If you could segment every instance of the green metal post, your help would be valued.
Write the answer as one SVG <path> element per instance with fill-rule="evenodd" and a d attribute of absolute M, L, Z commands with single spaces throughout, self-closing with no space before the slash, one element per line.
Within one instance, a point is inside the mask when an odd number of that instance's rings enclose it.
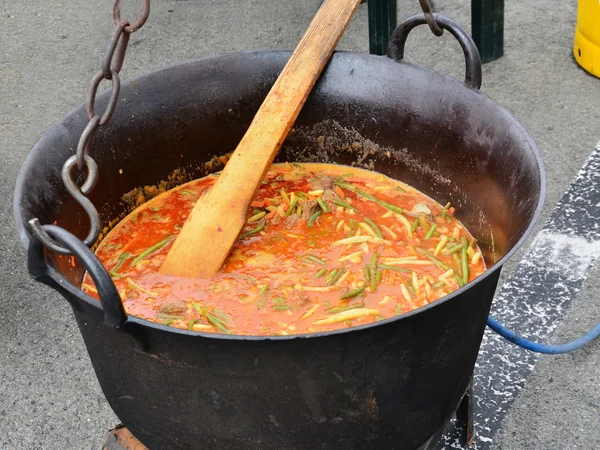
<path fill-rule="evenodd" d="M 483 63 L 493 61 L 503 56 L 504 37 L 504 0 L 471 0 L 472 8 L 472 35 L 480 54 Z"/>
<path fill-rule="evenodd" d="M 389 38 L 397 25 L 397 0 L 368 0 L 369 43 L 369 50 L 371 54 L 382 55 L 386 55 Z"/>

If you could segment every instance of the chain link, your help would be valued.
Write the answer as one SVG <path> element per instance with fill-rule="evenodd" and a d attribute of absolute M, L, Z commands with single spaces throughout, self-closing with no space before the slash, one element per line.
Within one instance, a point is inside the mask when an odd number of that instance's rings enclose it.
<path fill-rule="evenodd" d="M 419 2 L 423 11 L 425 18 L 430 29 L 434 35 L 439 36 L 443 34 L 444 30 L 440 27 L 436 21 L 434 14 L 437 13 L 437 9 L 435 5 L 433 0 L 419 0 Z"/>
<path fill-rule="evenodd" d="M 121 20 L 120 13 L 122 0 L 115 0 L 113 11 L 115 26 L 108 43 L 106 49 L 100 70 L 92 78 L 85 105 L 86 112 L 89 120 L 81 135 L 77 146 L 76 155 L 70 157 L 63 166 L 62 173 L 63 182 L 68 192 L 84 210 L 90 219 L 90 229 L 88 235 L 83 242 L 89 247 L 93 246 L 98 237 L 100 230 L 100 220 L 98 212 L 87 196 L 95 187 L 98 177 L 98 168 L 94 159 L 88 154 L 90 143 L 97 130 L 109 122 L 116 107 L 120 91 L 120 73 L 128 45 L 130 34 L 140 29 L 148 18 L 150 10 L 150 0 L 142 0 L 142 13 L 136 22 L 132 26 L 128 20 Z M 33 233 L 48 249 L 63 254 L 72 254 L 69 250 L 57 243 L 43 228 L 38 218 L 34 218 L 28 221 Z M 111 80 L 110 96 L 105 109 L 102 114 L 95 111 L 95 106 L 98 88 L 102 80 Z M 83 184 L 79 187 L 73 170 L 76 165 L 79 172 L 86 170 L 86 175 Z"/>

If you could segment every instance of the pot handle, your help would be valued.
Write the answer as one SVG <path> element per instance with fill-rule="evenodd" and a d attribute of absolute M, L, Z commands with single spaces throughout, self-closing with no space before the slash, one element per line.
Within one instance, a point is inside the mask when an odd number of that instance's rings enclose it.
<path fill-rule="evenodd" d="M 481 86 L 482 82 L 482 72 L 480 55 L 475 43 L 466 30 L 453 20 L 445 16 L 433 13 L 433 16 L 436 22 L 440 27 L 449 31 L 459 42 L 464 52 L 466 63 L 466 72 L 464 84 L 468 87 L 478 90 Z M 393 32 L 388 46 L 387 56 L 397 62 L 401 62 L 404 57 L 404 52 L 406 40 L 410 32 L 417 26 L 422 25 L 427 23 L 425 15 L 421 13 L 409 17 L 402 22 Z"/>
<path fill-rule="evenodd" d="M 63 228 L 52 225 L 43 225 L 44 231 L 66 248 L 81 261 L 91 276 L 97 289 L 102 307 L 106 325 L 113 327 L 119 327 L 127 322 L 127 317 L 117 289 L 108 272 L 95 255 L 81 240 Z M 97 303 L 96 299 L 84 293 L 67 281 L 61 273 L 47 264 L 44 252 L 44 244 L 32 234 L 28 249 L 28 270 L 33 278 L 50 286 L 59 291 L 66 291 L 72 295 L 92 301 Z"/>

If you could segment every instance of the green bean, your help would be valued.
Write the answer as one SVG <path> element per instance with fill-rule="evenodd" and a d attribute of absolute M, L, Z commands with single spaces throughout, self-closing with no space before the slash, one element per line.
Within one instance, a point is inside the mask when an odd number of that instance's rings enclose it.
<path fill-rule="evenodd" d="M 462 273 L 463 271 L 462 278 L 463 282 L 466 286 L 467 282 L 468 284 L 469 272 L 467 254 L 467 250 L 468 246 L 466 237 L 462 236 L 462 243 L 463 247 L 462 252 Z"/>
<path fill-rule="evenodd" d="M 162 314 L 158 314 L 156 317 L 160 319 L 167 319 L 178 320 L 182 320 L 186 317 L 178 315 Z"/>
<path fill-rule="evenodd" d="M 214 309 L 213 307 L 213 312 L 217 313 L 219 315 L 219 319 L 227 322 L 231 322 L 232 320 L 232 318 L 227 314 L 220 309 L 215 307 Z"/>
<path fill-rule="evenodd" d="M 396 190 L 400 191 L 401 192 L 406 193 L 406 190 L 405 190 L 399 186 L 396 186 Z"/>
<path fill-rule="evenodd" d="M 322 213 L 322 211 L 320 210 L 318 210 L 311 216 L 308 222 L 308 226 L 311 227 L 312 227 L 313 223 L 319 218 Z"/>
<path fill-rule="evenodd" d="M 457 253 L 454 253 L 453 255 L 455 262 L 458 262 L 456 263 L 460 264 L 462 263 L 461 258 Z"/>
<path fill-rule="evenodd" d="M 377 283 L 380 283 L 382 278 L 382 272 L 380 270 L 376 270 L 375 273 L 375 279 Z"/>
<path fill-rule="evenodd" d="M 331 279 L 337 274 L 338 270 L 339 269 L 332 269 L 329 273 L 325 279 L 325 281 L 329 281 Z"/>
<path fill-rule="evenodd" d="M 349 219 L 348 226 L 353 230 L 357 230 L 359 226 L 359 222 L 354 220 L 355 219 Z"/>
<path fill-rule="evenodd" d="M 131 252 L 122 252 L 118 257 L 119 262 L 111 272 L 116 275 L 118 274 L 118 270 L 123 266 L 127 259 L 131 256 Z"/>
<path fill-rule="evenodd" d="M 353 210 L 358 212 L 359 210 L 355 207 L 341 200 L 336 198 L 334 201 L 334 203 L 335 205 L 343 207 L 343 208 Z"/>
<path fill-rule="evenodd" d="M 300 199 L 296 196 L 292 202 L 291 203 L 288 209 L 285 214 L 285 217 L 287 217 L 291 215 L 299 200 Z"/>
<path fill-rule="evenodd" d="M 419 218 L 416 218 L 413 222 L 411 226 L 411 231 L 414 233 L 419 225 L 419 221 L 420 222 Z"/>
<path fill-rule="evenodd" d="M 140 254 L 131 262 L 130 266 L 133 267 L 139 262 L 145 258 L 152 253 L 158 250 L 168 243 L 171 239 L 171 236 L 168 236 L 168 237 L 149 248 L 144 251 Z"/>
<path fill-rule="evenodd" d="M 248 224 L 256 222 L 266 215 L 266 212 L 264 211 L 259 211 L 258 213 L 254 213 L 254 215 L 250 217 L 247 221 Z"/>
<path fill-rule="evenodd" d="M 448 248 L 442 252 L 445 255 L 450 255 L 454 253 L 463 248 L 463 245 L 461 244 L 457 244 L 453 246 Z"/>
<path fill-rule="evenodd" d="M 334 285 L 341 277 L 346 271 L 346 269 L 342 268 L 340 268 L 333 277 L 332 280 L 331 278 L 327 284 L 329 286 L 330 286 Z"/>
<path fill-rule="evenodd" d="M 437 224 L 433 224 L 423 239 L 427 240 L 432 238 L 434 233 L 437 228 Z"/>
<path fill-rule="evenodd" d="M 336 307 L 330 308 L 325 310 L 325 313 L 330 314 L 334 314 L 364 307 L 364 303 L 360 302 L 359 303 L 355 303 L 347 306 L 345 307 Z"/>
<path fill-rule="evenodd" d="M 416 292 L 414 288 L 411 284 L 408 284 L 407 287 L 410 293 L 414 296 L 415 296 Z"/>
<path fill-rule="evenodd" d="M 315 278 L 319 278 L 323 276 L 327 271 L 327 269 L 325 268 L 320 269 L 318 272 L 317 272 L 315 276 L 317 277 Z"/>
<path fill-rule="evenodd" d="M 193 329 L 193 325 L 197 323 L 200 319 L 193 319 L 188 322 L 188 327 L 187 325 L 188 330 L 192 330 Z"/>
<path fill-rule="evenodd" d="M 395 213 L 400 214 L 404 212 L 402 208 L 396 206 L 382 200 L 366 192 L 356 188 L 355 192 L 387 209 Z"/>
<path fill-rule="evenodd" d="M 265 300 L 263 297 L 259 302 L 258 306 L 258 310 L 261 310 L 264 305 L 265 301 Z"/>
<path fill-rule="evenodd" d="M 369 264 L 366 264 L 364 268 L 364 275 L 367 282 L 367 283 L 370 282 L 371 276 L 371 274 Z"/>
<path fill-rule="evenodd" d="M 383 239 L 384 238 L 381 230 L 379 226 L 369 218 L 365 218 L 365 222 L 371 227 L 377 236 L 378 237 L 381 239 Z"/>
<path fill-rule="evenodd" d="M 325 213 L 329 212 L 329 211 L 326 205 L 323 200 L 319 197 L 317 197 L 317 200 L 316 200 L 318 204 L 323 211 Z"/>
<path fill-rule="evenodd" d="M 372 257 L 369 263 L 370 281 L 370 288 L 373 293 L 376 289 L 378 283 L 376 274 L 377 270 L 377 264 L 378 256 L 379 256 L 377 252 L 375 252 L 372 256 Z"/>
<path fill-rule="evenodd" d="M 340 296 L 340 299 L 346 299 L 354 297 L 358 295 L 364 291 L 366 289 L 367 285 L 365 284 L 355 289 L 351 290 Z"/>
<path fill-rule="evenodd" d="M 301 261 L 307 264 L 311 264 L 314 262 L 304 256 L 298 256 L 297 258 Z"/>
<path fill-rule="evenodd" d="M 334 180 L 333 184 L 336 185 L 341 188 L 349 190 L 354 192 L 357 188 L 353 185 L 350 183 L 343 181 L 343 177 L 341 180 L 339 179 Z"/>
<path fill-rule="evenodd" d="M 416 247 L 416 251 L 421 254 L 425 256 L 433 262 L 436 266 L 445 271 L 448 271 L 451 267 L 441 261 L 433 255 L 427 251 L 418 247 Z"/>
<path fill-rule="evenodd" d="M 269 290 L 269 286 L 268 284 L 264 284 L 261 288 L 259 292 L 259 296 L 263 296 Z"/>
<path fill-rule="evenodd" d="M 459 286 L 459 287 L 463 287 L 464 285 L 463 279 L 457 275 L 455 273 L 454 278 Z"/>
<path fill-rule="evenodd" d="M 206 316 L 207 321 L 216 328 L 223 332 L 230 335 L 230 331 L 217 317 L 210 313 L 209 312 Z"/>
<path fill-rule="evenodd" d="M 272 302 L 278 305 L 284 304 L 286 300 L 286 298 L 285 297 L 277 296 L 271 299 Z"/>
<path fill-rule="evenodd" d="M 473 238 L 469 244 L 468 248 L 469 248 L 473 249 L 476 243 L 477 243 L 477 239 L 475 238 Z"/>
<path fill-rule="evenodd" d="M 446 218 L 449 207 L 450 209 L 451 204 L 449 201 L 441 211 L 440 214 L 441 217 Z"/>
<path fill-rule="evenodd" d="M 402 273 L 410 274 L 413 272 L 410 270 L 405 268 L 389 265 L 383 264 L 379 264 L 378 267 L 379 269 L 390 270 Z"/>
<path fill-rule="evenodd" d="M 397 304 L 397 305 L 394 312 L 396 313 L 394 314 L 398 314 L 401 313 L 402 309 L 402 305 L 401 304 Z"/>
<path fill-rule="evenodd" d="M 239 237 L 240 240 L 258 233 L 264 229 L 265 227 L 265 223 L 264 221 L 260 223 L 259 224 L 256 228 L 255 228 L 243 234 Z"/>
<path fill-rule="evenodd" d="M 404 210 L 401 208 L 391 204 L 382 200 L 378 200 L 376 203 L 388 210 L 393 212 L 397 214 L 403 214 Z M 362 192 L 361 190 L 359 193 Z"/>
<path fill-rule="evenodd" d="M 294 309 L 298 307 L 294 305 L 277 305 L 272 307 L 272 309 L 276 311 L 281 311 L 285 310 Z"/>
<path fill-rule="evenodd" d="M 402 208 L 396 206 L 382 200 L 366 192 L 359 189 L 355 186 L 349 183 L 337 180 L 335 179 L 334 184 L 341 188 L 347 189 L 360 195 L 366 198 L 395 213 L 402 214 L 403 212 Z"/>
<path fill-rule="evenodd" d="M 306 194 L 302 192 L 298 192 L 294 194 L 296 195 L 295 196 L 301 199 L 303 199 L 303 200 L 308 198 Z"/>
<path fill-rule="evenodd" d="M 194 195 L 198 194 L 194 191 L 190 190 L 184 190 L 186 189 L 178 191 L 179 194 L 184 195 L 191 196 L 189 195 Z"/>
<path fill-rule="evenodd" d="M 307 257 L 306 258 L 312 261 L 322 265 L 327 265 L 327 262 L 324 260 L 314 255 L 310 254 L 309 254 L 305 256 Z"/>
<path fill-rule="evenodd" d="M 434 289 L 438 289 L 445 286 L 447 284 L 443 281 L 440 281 L 436 283 L 431 287 Z"/>
<path fill-rule="evenodd" d="M 258 282 L 259 281 L 255 278 L 251 276 L 244 274 L 233 274 L 235 278 L 235 276 L 236 276 L 245 280 L 248 281 L 253 284 L 257 284 Z"/>
<path fill-rule="evenodd" d="M 375 252 L 372 256 L 370 261 L 369 263 L 369 267 L 372 275 L 375 272 L 377 264 L 377 261 L 379 256 L 377 252 Z"/>

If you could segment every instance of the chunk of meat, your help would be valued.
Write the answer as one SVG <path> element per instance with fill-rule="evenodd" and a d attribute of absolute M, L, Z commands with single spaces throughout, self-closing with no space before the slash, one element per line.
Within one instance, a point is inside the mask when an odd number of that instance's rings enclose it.
<path fill-rule="evenodd" d="M 271 223 L 275 225 L 279 223 L 281 220 L 281 216 L 279 214 L 275 214 L 271 220 Z"/>
<path fill-rule="evenodd" d="M 334 186 L 332 178 L 328 176 L 324 176 L 316 180 L 312 183 L 312 187 L 314 191 L 320 189 L 325 190 L 329 189 L 332 190 Z"/>
<path fill-rule="evenodd" d="M 322 199 L 330 211 L 334 210 L 335 209 L 335 205 L 334 203 L 335 199 L 339 197 L 337 193 L 332 189 L 325 189 L 323 194 L 322 195 Z"/>
<path fill-rule="evenodd" d="M 301 201 L 302 213 L 302 218 L 308 221 L 317 209 L 318 207 L 318 203 L 314 200 L 306 200 L 302 202 Z"/>
<path fill-rule="evenodd" d="M 305 294 L 301 292 L 296 291 L 292 291 L 288 296 L 288 300 L 290 304 L 294 304 L 296 305 L 303 306 L 310 302 L 311 302 L 311 298 Z"/>
<path fill-rule="evenodd" d="M 289 227 L 294 227 L 297 223 L 300 217 L 298 214 L 293 214 L 285 218 L 285 224 Z"/>
<path fill-rule="evenodd" d="M 171 301 L 161 305 L 160 305 L 158 309 L 159 313 L 171 315 L 179 315 L 183 314 L 187 312 L 187 306 L 185 302 L 181 301 Z"/>

